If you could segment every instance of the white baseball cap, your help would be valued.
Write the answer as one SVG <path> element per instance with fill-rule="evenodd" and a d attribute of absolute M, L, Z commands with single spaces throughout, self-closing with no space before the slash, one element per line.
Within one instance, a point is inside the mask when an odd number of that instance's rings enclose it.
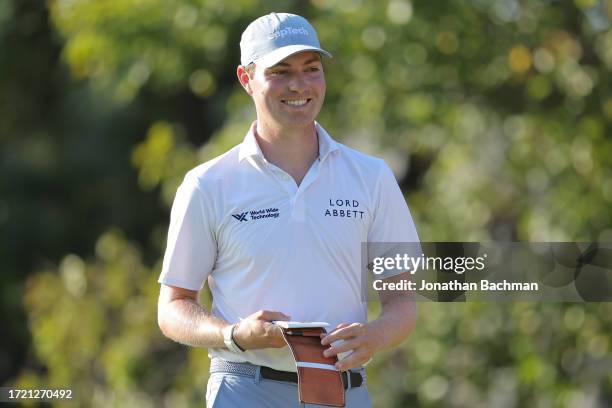
<path fill-rule="evenodd" d="M 251 63 L 267 68 L 271 67 L 286 58 L 294 54 L 305 51 L 314 51 L 331 58 L 331 54 L 321 48 L 316 31 L 306 19 L 298 15 L 286 13 L 272 13 L 255 19 L 243 32 L 240 43 L 241 55 L 241 65 L 246 66 Z"/>

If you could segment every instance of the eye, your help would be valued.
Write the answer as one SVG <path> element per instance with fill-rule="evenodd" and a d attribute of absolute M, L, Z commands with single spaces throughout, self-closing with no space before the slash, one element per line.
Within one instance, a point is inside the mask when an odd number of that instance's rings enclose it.
<path fill-rule="evenodd" d="M 285 75 L 287 71 L 283 70 L 274 70 L 276 71 L 272 71 L 268 74 L 271 76 L 280 76 Z"/>
<path fill-rule="evenodd" d="M 320 70 L 320 68 L 316 66 L 311 66 L 313 67 L 309 67 L 308 70 L 310 72 L 319 72 Z"/>

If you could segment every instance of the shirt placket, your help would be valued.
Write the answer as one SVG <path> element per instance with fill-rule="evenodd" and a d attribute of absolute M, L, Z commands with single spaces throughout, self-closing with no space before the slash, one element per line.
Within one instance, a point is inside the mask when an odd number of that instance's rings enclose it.
<path fill-rule="evenodd" d="M 279 182 L 287 194 L 289 200 L 291 212 L 291 219 L 295 221 L 305 221 L 306 205 L 304 195 L 305 190 L 313 183 L 317 176 L 320 163 L 318 158 L 311 166 L 306 174 L 299 187 L 297 185 L 294 179 L 287 173 L 278 167 L 268 162 L 267 166 L 275 179 Z"/>

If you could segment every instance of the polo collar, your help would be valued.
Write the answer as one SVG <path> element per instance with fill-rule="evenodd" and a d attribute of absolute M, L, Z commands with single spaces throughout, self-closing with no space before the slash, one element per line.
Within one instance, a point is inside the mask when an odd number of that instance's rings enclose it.
<path fill-rule="evenodd" d="M 255 137 L 256 123 L 258 122 L 253 122 L 242 143 L 240 146 L 239 155 L 239 160 L 240 162 L 249 157 L 258 157 L 262 159 L 265 159 Z M 338 144 L 319 123 L 315 121 L 315 125 L 318 137 L 319 149 L 319 161 L 323 161 L 327 156 L 333 152 L 339 152 L 340 149 Z"/>
<path fill-rule="evenodd" d="M 315 121 L 315 125 L 317 132 L 318 136 L 319 148 L 319 161 L 324 161 L 327 156 L 334 152 L 339 152 L 340 150 L 339 145 L 318 122 Z"/>
<path fill-rule="evenodd" d="M 250 127 L 240 147 L 239 156 L 239 162 L 241 162 L 245 159 L 249 157 L 257 157 L 264 158 L 263 154 L 255 138 L 256 120 Z"/>

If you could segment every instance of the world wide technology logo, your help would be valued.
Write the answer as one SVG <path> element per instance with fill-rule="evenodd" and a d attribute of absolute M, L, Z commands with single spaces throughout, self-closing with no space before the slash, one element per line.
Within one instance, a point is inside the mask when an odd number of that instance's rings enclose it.
<path fill-rule="evenodd" d="M 251 220 L 268 219 L 273 218 L 278 218 L 280 214 L 278 208 L 272 208 L 261 209 L 257 210 L 251 210 L 235 214 L 231 214 L 233 218 L 240 222 L 245 222 Z"/>

